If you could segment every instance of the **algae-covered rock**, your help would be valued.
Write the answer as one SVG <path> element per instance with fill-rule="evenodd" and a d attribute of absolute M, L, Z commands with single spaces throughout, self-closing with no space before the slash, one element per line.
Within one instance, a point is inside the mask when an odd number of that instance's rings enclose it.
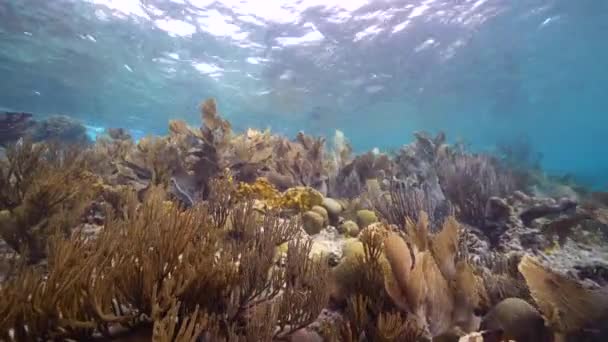
<path fill-rule="evenodd" d="M 318 205 L 311 207 L 311 211 L 315 212 L 323 216 L 324 220 L 324 224 L 325 226 L 329 224 L 329 218 L 327 210 L 323 207 Z"/>
<path fill-rule="evenodd" d="M 308 211 L 303 214 L 302 221 L 304 230 L 310 235 L 314 235 L 319 233 L 324 226 L 324 219 L 321 215 L 316 212 L 312 211 Z"/>
<path fill-rule="evenodd" d="M 502 330 L 504 333 L 504 338 L 521 342 L 525 342 L 542 341 L 542 337 L 546 333 L 543 319 L 540 313 L 530 304 L 524 300 L 519 298 L 508 298 L 502 301 L 489 311 L 483 319 L 481 326 L 481 330 Z"/>
<path fill-rule="evenodd" d="M 340 234 L 341 233 L 351 237 L 356 237 L 359 233 L 360 229 L 356 222 L 355 222 L 351 220 L 345 220 L 339 227 Z"/>
<path fill-rule="evenodd" d="M 374 211 L 363 209 L 365 210 L 361 210 L 357 211 L 357 223 L 361 229 L 367 228 L 366 227 L 371 224 L 378 222 L 378 219 Z"/>

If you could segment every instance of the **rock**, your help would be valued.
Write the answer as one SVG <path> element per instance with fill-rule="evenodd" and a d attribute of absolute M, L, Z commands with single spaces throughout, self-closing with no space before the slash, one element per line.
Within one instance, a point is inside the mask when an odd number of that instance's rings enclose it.
<path fill-rule="evenodd" d="M 525 210 L 519 214 L 521 221 L 527 226 L 531 224 L 533 220 L 541 217 L 558 214 L 568 211 L 576 209 L 578 203 L 576 201 L 566 198 L 562 198 L 558 203 L 554 204 L 539 204 Z"/>
<path fill-rule="evenodd" d="M 607 283 L 607 276 L 604 270 L 608 269 L 608 245 L 606 236 L 600 232 L 607 226 L 596 207 L 577 206 L 577 202 L 569 198 L 556 199 L 531 196 L 516 191 L 512 196 L 504 199 L 494 197 L 489 200 L 486 207 L 484 226 L 478 230 L 470 226 L 466 242 L 473 260 L 477 259 L 481 260 L 490 249 L 502 253 L 533 253 L 556 272 L 566 274 L 591 286 L 598 287 Z"/>
<path fill-rule="evenodd" d="M 514 340 L 520 342 L 530 342 L 543 341 L 543 338 L 548 332 L 545 327 L 544 319 L 541 315 L 532 305 L 520 298 L 508 298 L 502 301 L 489 311 L 483 319 L 481 324 L 480 329 L 485 330 L 499 330 L 503 331 L 503 338 Z"/>
<path fill-rule="evenodd" d="M 348 221 L 345 221 L 339 226 L 338 231 L 343 234 L 352 237 L 356 237 L 359 233 L 359 226 L 355 222 L 351 220 L 346 220 Z"/>
<path fill-rule="evenodd" d="M 593 281 L 600 287 L 604 287 L 608 286 L 608 263 L 604 261 L 592 261 L 585 265 L 578 265 L 574 266 L 574 267 L 578 273 L 578 279 L 588 279 Z"/>
<path fill-rule="evenodd" d="M 16 142 L 20 138 L 26 135 L 27 130 L 29 129 L 36 123 L 32 118 L 33 114 L 29 113 L 15 112 L 6 112 L 0 111 L 0 145 L 3 145 Z"/>
<path fill-rule="evenodd" d="M 529 252 L 537 252 L 552 248 L 554 235 L 559 236 L 559 243 L 563 244 L 567 237 L 586 220 L 592 219 L 596 220 L 592 212 L 588 212 L 583 208 L 577 206 L 577 202 L 568 198 L 555 199 L 530 196 L 520 192 L 516 192 L 511 196 L 504 198 L 492 197 L 487 201 L 483 226 L 481 228 L 491 247 L 504 253 L 512 251 Z"/>
<path fill-rule="evenodd" d="M 602 270 L 608 269 L 608 247 L 605 241 L 597 239 L 592 242 L 588 243 L 577 242 L 568 237 L 564 245 L 548 253 L 543 253 L 539 255 L 548 267 L 560 273 L 567 274 L 581 281 L 586 281 L 598 287 L 608 284 L 608 276 Z"/>
<path fill-rule="evenodd" d="M 328 225 L 329 223 L 329 218 L 327 210 L 324 207 L 316 205 L 311 208 L 311 211 L 315 212 L 323 216 L 324 220 L 324 225 Z"/>
<path fill-rule="evenodd" d="M 486 220 L 495 222 L 499 221 L 503 221 L 507 219 L 511 214 L 511 208 L 505 199 L 500 198 L 496 197 L 492 197 L 487 200 L 485 211 L 485 218 Z"/>
<path fill-rule="evenodd" d="M 324 218 L 319 213 L 312 211 L 308 211 L 303 214 L 302 221 L 304 230 L 310 235 L 314 235 L 319 233 L 324 226 Z"/>
<path fill-rule="evenodd" d="M 58 141 L 67 143 L 86 144 L 91 143 L 86 133 L 86 129 L 80 121 L 65 115 L 52 115 L 44 120 L 36 123 L 32 130 L 32 138 L 36 141 Z"/>
<path fill-rule="evenodd" d="M 369 225 L 373 223 L 378 222 L 378 219 L 374 211 L 363 209 L 365 210 L 361 210 L 357 211 L 357 223 L 361 229 L 365 228 Z"/>
<path fill-rule="evenodd" d="M 518 190 L 519 191 L 515 191 L 512 196 L 516 199 L 522 202 L 526 202 L 524 203 L 530 202 L 530 197 L 523 192 Z"/>
<path fill-rule="evenodd" d="M 477 262 L 483 259 L 491 250 L 490 246 L 490 242 L 486 235 L 481 230 L 471 226 L 464 224 L 460 224 L 464 229 L 465 234 L 464 237 L 470 259 L 474 262 Z"/>
<path fill-rule="evenodd" d="M 322 206 L 326 209 L 330 218 L 334 217 L 337 218 L 343 210 L 343 206 L 336 200 L 328 197 L 325 197 L 322 202 Z"/>

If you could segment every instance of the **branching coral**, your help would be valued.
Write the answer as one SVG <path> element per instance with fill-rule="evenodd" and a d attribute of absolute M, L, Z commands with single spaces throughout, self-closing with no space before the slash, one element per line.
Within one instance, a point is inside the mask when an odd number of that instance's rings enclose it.
<path fill-rule="evenodd" d="M 56 231 L 66 234 L 80 222 L 85 208 L 94 193 L 95 177 L 87 169 L 87 164 L 81 152 L 74 148 L 60 149 L 57 145 L 33 144 L 27 140 L 10 148 L 7 153 L 7 161 L 0 164 L 0 235 L 15 250 L 27 256 L 29 262 L 34 263 L 44 258 L 46 254 L 46 239 Z"/>
<path fill-rule="evenodd" d="M 294 141 L 271 135 L 268 131 L 264 132 L 249 130 L 242 134 L 234 134 L 228 122 L 220 117 L 214 99 L 208 99 L 201 107 L 203 126 L 200 130 L 189 127 L 182 121 L 171 121 L 170 126 L 171 135 L 169 141 L 177 148 L 180 159 L 184 161 L 184 167 L 173 175 L 173 182 L 179 186 L 192 188 L 202 193 L 202 198 L 209 196 L 208 181 L 225 169 L 230 169 L 236 182 L 252 183 L 261 176 L 280 191 L 296 186 L 312 187 L 323 191 L 325 187 L 326 172 L 323 166 L 324 154 L 324 140 L 310 137 L 300 133 Z"/>
<path fill-rule="evenodd" d="M 344 320 L 336 326 L 327 328 L 325 332 L 326 340 L 333 342 L 352 342 L 361 341 L 361 339 L 384 342 L 395 341 L 414 342 L 423 341 L 423 332 L 401 312 L 397 311 L 391 311 L 383 312 L 377 315 L 371 315 L 369 311 L 370 303 L 370 298 L 360 295 L 349 298 Z"/>
<path fill-rule="evenodd" d="M 112 184 L 124 184 L 132 186 L 142 194 L 144 190 L 152 186 L 162 186 L 167 190 L 174 180 L 175 175 L 181 173 L 185 173 L 175 146 L 167 138 L 145 137 L 133 148 L 126 151 L 121 159 L 116 162 L 117 172 L 112 175 L 109 181 Z"/>
<path fill-rule="evenodd" d="M 262 175 L 266 177 L 278 186 L 280 190 L 284 190 L 289 187 L 298 186 L 302 186 L 311 187 L 325 193 L 327 192 L 326 184 L 327 176 L 324 166 L 324 139 L 320 138 L 313 138 L 300 132 L 294 141 L 279 137 L 274 141 L 273 156 L 272 160 L 267 163 L 267 170 Z"/>
<path fill-rule="evenodd" d="M 382 181 L 390 178 L 393 173 L 393 169 L 392 161 L 384 154 L 377 154 L 369 151 L 368 153 L 358 156 L 351 162 L 343 166 L 339 171 L 335 177 L 331 179 L 330 193 L 332 196 L 339 197 L 353 198 L 362 193 L 365 189 L 368 180 L 373 180 Z"/>
<path fill-rule="evenodd" d="M 456 153 L 440 159 L 437 163 L 437 169 L 441 186 L 446 196 L 456 207 L 459 219 L 466 223 L 478 226 L 483 226 L 485 206 L 488 200 L 493 196 L 504 197 L 516 189 L 515 179 L 509 171 L 500 167 L 493 159 L 483 155 L 470 155 L 462 153 Z"/>
<path fill-rule="evenodd" d="M 207 205 L 211 220 L 215 227 L 219 228 L 223 228 L 229 217 L 230 213 L 239 197 L 238 198 L 238 193 L 231 174 L 227 171 L 220 176 L 216 177 L 209 182 L 209 190 L 210 188 L 209 197 L 211 200 L 207 201 Z"/>
<path fill-rule="evenodd" d="M 275 247 L 295 237 L 299 230 L 297 222 L 286 221 L 271 213 L 266 214 L 260 222 L 255 211 L 245 203 L 230 209 L 231 224 L 223 227 L 209 213 L 209 208 L 200 204 L 186 210 L 167 200 L 162 188 L 151 187 L 141 205 L 134 196 L 126 198 L 126 209 L 122 217 L 117 216 L 108 221 L 96 239 L 57 236 L 50 247 L 49 266 L 46 271 L 27 268 L 0 289 L 0 313 L 0 331 L 5 339 L 9 339 L 9 333 L 21 340 L 74 338 L 87 339 L 99 334 L 111 337 L 118 327 L 129 330 L 148 329 L 155 340 L 165 341 L 172 340 L 192 341 L 203 335 L 215 341 L 232 340 L 255 336 L 282 339 L 314 320 L 327 300 L 324 280 L 327 271 L 325 266 L 308 258 L 311 245 L 303 242 L 290 242 L 285 265 L 275 266 L 274 253 Z M 242 234 L 232 234 L 235 229 Z"/>
<path fill-rule="evenodd" d="M 449 216 L 453 214 L 453 209 L 449 201 L 440 201 L 432 193 L 428 185 L 424 183 L 420 186 L 414 186 L 405 182 L 391 181 L 388 196 L 376 196 L 373 200 L 373 204 L 375 208 L 385 220 L 392 224 L 403 226 L 408 218 L 417 221 L 421 212 L 428 213 L 432 231 L 436 231 L 440 228 L 443 221 Z"/>

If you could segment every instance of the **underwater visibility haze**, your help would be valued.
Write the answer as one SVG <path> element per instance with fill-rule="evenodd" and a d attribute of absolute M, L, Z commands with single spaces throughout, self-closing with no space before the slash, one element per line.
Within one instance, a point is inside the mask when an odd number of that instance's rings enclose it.
<path fill-rule="evenodd" d="M 608 1 L 583 0 L 0 0 L 0 341 L 317 342 L 447 342 L 606 342 L 608 333 Z"/>
<path fill-rule="evenodd" d="M 607 102 L 608 58 L 608 3 L 601 1 L 538 0 L 522 1 L 490 0 L 451 1 L 295 0 L 268 1 L 242 0 L 217 1 L 205 0 L 56 0 L 52 1 L 4 0 L 0 4 L 0 109 L 46 114 L 62 114 L 81 119 L 90 126 L 123 127 L 147 133 L 165 133 L 168 118 L 182 118 L 194 124 L 201 99 L 214 96 L 228 119 L 239 129 L 268 127 L 291 136 L 301 130 L 309 134 L 332 136 L 336 128 L 344 132 L 357 150 L 396 149 L 410 140 L 412 131 L 444 131 L 451 142 L 461 139 L 479 150 L 493 150 L 498 145 L 528 145 L 533 155 L 542 155 L 543 168 L 557 175 L 570 175 L 589 186 L 607 187 L 608 158 L 604 143 L 608 128 Z"/>

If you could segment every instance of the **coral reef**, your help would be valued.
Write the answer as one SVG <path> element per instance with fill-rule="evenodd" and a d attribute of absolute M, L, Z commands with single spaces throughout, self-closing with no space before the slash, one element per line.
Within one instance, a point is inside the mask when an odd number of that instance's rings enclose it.
<path fill-rule="evenodd" d="M 193 340 L 204 335 L 214 341 L 256 337 L 264 341 L 287 336 L 312 322 L 320 312 L 326 301 L 324 278 L 326 268 L 308 258 L 311 244 L 292 240 L 299 227 L 275 216 L 266 215 L 259 230 L 251 206 L 245 204 L 233 209 L 231 227 L 213 227 L 205 206 L 198 206 L 185 210 L 166 200 L 163 189 L 154 187 L 149 190 L 143 203 L 138 206 L 134 195 L 127 199 L 128 212 L 126 218 L 110 221 L 94 241 L 76 237 L 52 239 L 47 270 L 43 272 L 33 268 L 26 268 L 1 288 L 0 312 L 4 313 L 0 325 L 4 340 L 9 338 L 9 331 L 18 340 L 74 338 L 83 339 L 101 335 L 111 338 L 118 328 L 145 329 L 152 340 Z M 284 266 L 275 266 L 273 261 L 274 247 L 291 240 Z M 229 234 L 235 230 L 241 231 L 239 235 Z"/>
<path fill-rule="evenodd" d="M 86 133 L 86 129 L 82 123 L 70 117 L 63 115 L 53 115 L 41 121 L 36 122 L 30 130 L 28 135 L 35 141 L 59 141 L 70 144 L 88 144 L 90 141 Z"/>
<path fill-rule="evenodd" d="M 4 146 L 16 143 L 19 139 L 23 138 L 37 142 L 46 141 L 54 141 L 66 144 L 89 144 L 90 141 L 86 133 L 86 129 L 82 123 L 70 117 L 63 115 L 52 115 L 40 121 L 34 119 L 34 115 L 30 113 L 14 112 L 0 112 L 0 146 Z"/>
<path fill-rule="evenodd" d="M 0 117 L 0 144 L 6 146 L 0 161 L 0 339 L 9 341 L 50 340 L 258 341 L 462 341 L 514 339 L 518 341 L 605 340 L 608 314 L 608 210 L 605 196 L 554 182 L 509 161 L 467 152 L 460 146 L 448 146 L 444 134 L 415 133 L 415 140 L 391 155 L 374 151 L 355 156 L 344 135 L 338 131 L 332 146 L 325 146 L 325 140 L 300 133 L 294 139 L 251 129 L 237 133 L 221 115 L 213 98 L 201 104 L 201 127 L 194 128 L 179 120 L 170 121 L 168 136 L 148 136 L 136 142 L 123 129 L 111 129 L 91 145 L 80 144 L 81 130 L 70 120 L 55 117 L 43 124 L 32 122 L 28 114 L 3 113 Z M 573 194 L 567 197 L 547 197 L 548 193 Z"/>

